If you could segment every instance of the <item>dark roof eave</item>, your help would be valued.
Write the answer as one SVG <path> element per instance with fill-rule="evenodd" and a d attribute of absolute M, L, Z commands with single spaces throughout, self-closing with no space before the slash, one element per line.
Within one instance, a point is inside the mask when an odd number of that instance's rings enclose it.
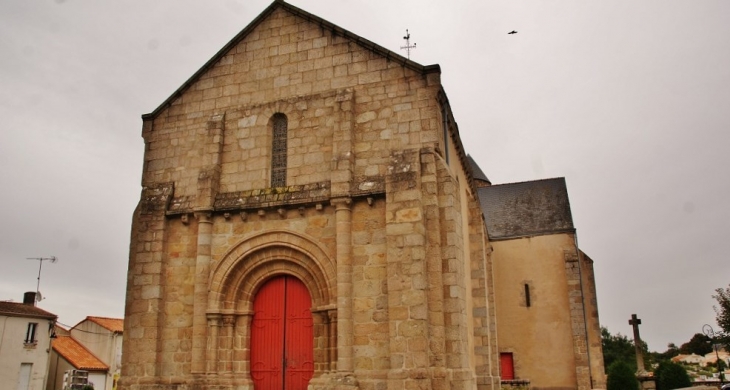
<path fill-rule="evenodd" d="M 576 230 L 574 227 L 570 229 L 565 229 L 542 231 L 516 234 L 505 236 L 496 237 L 489 235 L 489 241 L 503 241 L 522 238 L 527 238 L 541 236 L 557 234 L 575 234 Z"/>
<path fill-rule="evenodd" d="M 352 40 L 367 49 L 383 56 L 392 61 L 398 62 L 410 69 L 423 74 L 440 73 L 440 66 L 436 64 L 424 66 L 417 63 L 338 26 L 306 11 L 280 0 L 275 0 L 250 23 L 209 60 L 160 105 L 150 113 L 141 115 L 143 120 L 153 119 L 176 99 L 196 81 L 198 77 L 204 73 L 210 68 L 232 48 L 243 39 L 278 7 L 283 7 L 289 11 L 337 34 Z"/>

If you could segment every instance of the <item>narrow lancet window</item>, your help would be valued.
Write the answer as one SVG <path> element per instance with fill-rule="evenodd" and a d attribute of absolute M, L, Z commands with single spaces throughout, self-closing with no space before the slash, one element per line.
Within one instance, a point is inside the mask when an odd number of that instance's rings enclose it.
<path fill-rule="evenodd" d="M 286 187 L 287 165 L 287 118 L 284 114 L 278 113 L 272 117 L 273 131 L 272 136 L 271 187 Z"/>

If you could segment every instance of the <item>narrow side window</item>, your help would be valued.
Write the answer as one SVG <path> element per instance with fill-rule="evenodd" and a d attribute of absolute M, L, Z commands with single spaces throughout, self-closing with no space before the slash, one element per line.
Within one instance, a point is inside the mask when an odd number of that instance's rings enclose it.
<path fill-rule="evenodd" d="M 287 131 L 287 118 L 284 114 L 278 113 L 272 117 L 273 130 L 272 135 L 271 166 L 271 187 L 286 187 L 287 163 L 287 140 L 288 136 Z"/>
<path fill-rule="evenodd" d="M 35 335 L 36 335 L 37 323 L 28 323 L 28 325 L 24 342 L 27 344 L 31 344 L 36 342 Z"/>
<path fill-rule="evenodd" d="M 526 307 L 531 307 L 530 287 L 526 282 L 524 285 L 525 297 L 525 301 Z"/>

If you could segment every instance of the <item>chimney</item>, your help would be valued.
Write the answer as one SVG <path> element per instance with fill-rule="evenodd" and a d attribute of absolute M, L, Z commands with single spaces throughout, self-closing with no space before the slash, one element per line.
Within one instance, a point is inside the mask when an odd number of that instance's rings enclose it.
<path fill-rule="evenodd" d="M 25 292 L 24 295 L 23 304 L 35 306 L 36 298 L 36 292 L 32 291 L 34 292 Z"/>

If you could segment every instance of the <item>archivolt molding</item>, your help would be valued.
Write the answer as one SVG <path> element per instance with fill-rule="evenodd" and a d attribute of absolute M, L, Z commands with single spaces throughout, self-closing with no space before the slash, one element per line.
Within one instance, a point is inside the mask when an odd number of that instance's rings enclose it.
<path fill-rule="evenodd" d="M 274 275 L 287 274 L 299 278 L 309 289 L 313 302 L 313 308 L 334 304 L 336 280 L 336 266 L 325 249 L 312 238 L 300 233 L 283 230 L 278 230 L 249 235 L 230 248 L 214 268 L 209 283 L 208 313 L 245 313 L 251 310 L 254 295 L 263 283 Z"/>

